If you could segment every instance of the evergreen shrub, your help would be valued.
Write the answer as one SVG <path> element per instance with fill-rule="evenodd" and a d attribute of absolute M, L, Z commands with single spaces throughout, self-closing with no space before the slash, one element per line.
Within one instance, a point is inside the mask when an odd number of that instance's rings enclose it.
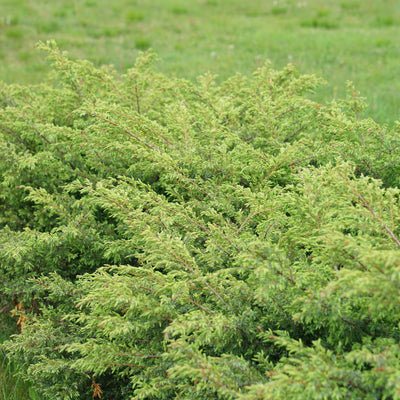
<path fill-rule="evenodd" d="M 0 95 L 0 289 L 2 305 L 12 309 L 20 328 L 2 347 L 19 366 L 24 378 L 34 382 L 41 399 L 247 399 L 400 399 L 400 209 L 399 202 L 400 166 L 399 127 L 390 128 L 361 117 L 365 104 L 350 84 L 348 98 L 325 105 L 314 103 L 309 95 L 322 81 L 314 76 L 300 75 L 292 65 L 276 72 L 267 63 L 249 77 L 237 75 L 218 85 L 211 75 L 200 76 L 196 82 L 168 78 L 153 69 L 154 53 L 144 52 L 128 72 L 120 77 L 110 67 L 97 69 L 88 61 L 73 61 L 53 43 L 39 45 L 49 53 L 55 67 L 45 83 L 37 86 L 2 85 Z"/>

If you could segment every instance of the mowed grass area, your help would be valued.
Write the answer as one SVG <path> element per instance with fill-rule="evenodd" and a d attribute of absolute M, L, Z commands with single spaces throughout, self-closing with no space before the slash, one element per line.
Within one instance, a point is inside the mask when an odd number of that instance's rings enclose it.
<path fill-rule="evenodd" d="M 97 65 L 112 63 L 119 72 L 132 66 L 139 51 L 152 47 L 160 57 L 159 70 L 168 74 L 191 79 L 208 71 L 218 75 L 221 81 L 237 72 L 249 74 L 268 59 L 278 70 L 290 62 L 296 63 L 301 73 L 314 73 L 326 79 L 329 83 L 319 90 L 315 98 L 320 103 L 345 95 L 346 81 L 352 80 L 370 106 L 366 114 L 381 123 L 391 123 L 400 118 L 400 61 L 400 2 L 396 0 L 315 0 L 302 1 L 286 0 L 254 0 L 250 2 L 234 0 L 59 0 L 54 2 L 46 0 L 2 0 L 0 6 L 0 78 L 7 83 L 35 83 L 43 80 L 48 67 L 43 55 L 34 49 L 36 41 L 54 39 L 74 57 L 89 59 Z"/>

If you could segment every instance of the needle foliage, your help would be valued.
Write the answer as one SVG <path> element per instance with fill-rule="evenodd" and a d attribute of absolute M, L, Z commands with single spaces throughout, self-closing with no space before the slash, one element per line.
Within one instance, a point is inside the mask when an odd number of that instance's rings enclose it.
<path fill-rule="evenodd" d="M 43 399 L 199 399 L 400 399 L 400 204 L 400 143 L 398 126 L 389 129 L 361 116 L 366 105 L 350 83 L 346 99 L 323 105 L 309 100 L 308 94 L 322 82 L 314 76 L 300 75 L 292 65 L 276 72 L 267 63 L 249 77 L 237 75 L 217 85 L 211 75 L 200 76 L 196 83 L 159 74 L 152 68 L 153 52 L 142 53 L 134 67 L 120 77 L 110 68 L 97 69 L 88 61 L 73 61 L 52 42 L 42 46 L 53 60 L 53 72 L 45 84 L 32 86 L 2 85 L 0 95 L 0 272 L 0 293 L 5 306 L 11 307 L 21 330 L 2 346 Z"/>

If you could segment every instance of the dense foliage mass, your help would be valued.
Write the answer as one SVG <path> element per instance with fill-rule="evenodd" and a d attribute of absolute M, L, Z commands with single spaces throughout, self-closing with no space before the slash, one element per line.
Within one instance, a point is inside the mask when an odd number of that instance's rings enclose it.
<path fill-rule="evenodd" d="M 328 105 L 317 104 L 306 97 L 320 82 L 315 76 L 300 76 L 292 65 L 278 72 L 265 65 L 249 77 L 238 75 L 217 86 L 209 75 L 199 77 L 197 83 L 169 78 L 152 70 L 153 53 L 144 53 L 124 76 L 116 76 L 111 68 L 97 69 L 87 61 L 74 62 L 52 44 L 45 46 L 54 61 L 54 71 L 45 84 L 37 86 L 2 85 L 0 96 L 0 272 L 0 297 L 13 305 L 22 331 L 3 345 L 10 357 L 18 362 L 43 399 L 228 399 L 400 399 L 400 205 L 400 140 L 398 127 L 390 130 L 362 117 L 363 103 L 350 85 L 348 98 Z"/>

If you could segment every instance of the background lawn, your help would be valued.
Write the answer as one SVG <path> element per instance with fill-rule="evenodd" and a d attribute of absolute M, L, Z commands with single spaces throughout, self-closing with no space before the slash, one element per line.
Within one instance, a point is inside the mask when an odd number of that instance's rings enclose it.
<path fill-rule="evenodd" d="M 0 78 L 6 82 L 33 83 L 43 80 L 48 67 L 43 55 L 34 49 L 38 40 L 55 39 L 62 48 L 69 51 L 71 56 L 88 59 L 98 65 L 112 63 L 119 72 L 132 66 L 139 51 L 151 47 L 159 54 L 161 61 L 158 66 L 159 70 L 168 74 L 191 79 L 207 71 L 217 74 L 222 81 L 236 72 L 249 74 L 268 59 L 277 70 L 290 62 L 296 63 L 302 73 L 315 73 L 327 80 L 328 84 L 317 92 L 316 101 L 323 102 L 345 95 L 346 80 L 353 81 L 370 106 L 366 114 L 381 123 L 392 123 L 399 118 L 400 94 L 399 65 L 400 45 L 400 2 L 396 0 L 310 0 L 306 1 L 282 0 L 254 0 L 250 3 L 237 0 L 73 0 L 2 0 L 0 7 Z"/>

